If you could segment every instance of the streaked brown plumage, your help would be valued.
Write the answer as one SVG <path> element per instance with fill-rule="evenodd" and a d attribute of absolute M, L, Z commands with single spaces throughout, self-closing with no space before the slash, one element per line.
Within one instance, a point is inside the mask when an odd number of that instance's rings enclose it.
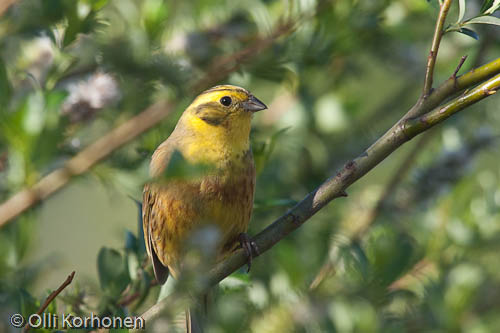
<path fill-rule="evenodd" d="M 217 245 L 217 260 L 221 259 L 233 250 L 238 244 L 238 236 L 246 231 L 251 216 L 255 184 L 255 169 L 249 142 L 250 124 L 253 112 L 264 109 L 265 105 L 244 89 L 228 85 L 214 87 L 201 94 L 184 112 L 172 134 L 154 152 L 150 166 L 151 177 L 161 177 L 165 170 L 174 152 L 178 151 L 189 163 L 203 163 L 214 167 L 201 176 L 191 180 L 161 180 L 145 185 L 143 199 L 143 226 L 147 251 L 152 261 L 156 277 L 160 283 L 164 283 L 170 271 L 175 277 L 180 271 L 186 242 L 193 232 L 205 225 L 212 224 L 216 226 L 220 236 Z M 228 96 L 231 102 L 226 106 Z"/>

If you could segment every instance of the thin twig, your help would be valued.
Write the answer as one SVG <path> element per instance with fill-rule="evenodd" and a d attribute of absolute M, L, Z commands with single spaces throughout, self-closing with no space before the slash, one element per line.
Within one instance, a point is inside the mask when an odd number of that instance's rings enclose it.
<path fill-rule="evenodd" d="M 431 94 L 433 79 L 434 70 L 437 56 L 441 40 L 443 33 L 443 29 L 444 23 L 450 7 L 452 0 L 445 0 L 440 6 L 439 15 L 436 24 L 430 52 L 429 52 L 426 70 L 426 72 L 423 90 L 423 96 L 426 97 Z"/>
<path fill-rule="evenodd" d="M 400 289 L 404 289 L 407 286 L 411 279 L 419 279 L 426 276 L 433 271 L 436 271 L 436 267 L 434 263 L 428 259 L 424 258 L 416 263 L 411 270 L 395 281 L 388 286 L 388 290 L 392 291 Z"/>
<path fill-rule="evenodd" d="M 456 81 L 457 75 L 459 71 L 462 67 L 464 63 L 468 56 L 467 55 L 463 55 L 465 56 L 462 56 L 460 61 L 451 77 L 453 79 Z"/>
<path fill-rule="evenodd" d="M 52 292 L 47 298 L 43 304 L 39 309 L 37 312 L 38 315 L 41 315 L 44 311 L 57 296 L 72 282 L 75 275 L 75 271 L 73 271 L 59 287 L 59 288 Z M 24 327 L 24 332 L 27 332 L 30 328 L 29 323 Z"/>
<path fill-rule="evenodd" d="M 116 303 L 120 306 L 127 306 L 129 305 L 142 295 L 141 292 L 138 291 L 131 294 L 125 295 Z M 147 285 L 149 286 L 145 289 L 147 290 L 151 289 L 150 288 L 155 286 L 159 284 L 158 283 L 156 279 L 154 279 Z"/>
<path fill-rule="evenodd" d="M 465 55 L 461 57 L 460 61 L 451 77 L 449 78 L 453 80 L 455 85 L 456 85 L 456 83 L 457 75 L 459 71 L 462 67 L 464 63 L 467 58 L 467 55 Z"/>
<path fill-rule="evenodd" d="M 118 301 L 117 305 L 121 307 L 127 306 L 137 299 L 137 298 L 142 294 L 138 291 L 134 293 L 126 296 L 124 297 L 119 301 Z"/>

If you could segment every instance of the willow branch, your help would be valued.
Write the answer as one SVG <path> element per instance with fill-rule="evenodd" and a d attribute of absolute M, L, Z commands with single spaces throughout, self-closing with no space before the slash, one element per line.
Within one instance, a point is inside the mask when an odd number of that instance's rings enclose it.
<path fill-rule="evenodd" d="M 430 52 L 429 53 L 427 63 L 426 72 L 423 91 L 423 96 L 427 96 L 430 95 L 432 87 L 434 69 L 439 48 L 444 29 L 443 30 L 444 23 L 452 2 L 452 0 L 445 0 L 440 6 L 440 10 L 436 24 Z"/>
<path fill-rule="evenodd" d="M 254 240 L 258 246 L 260 254 L 264 253 L 293 231 L 297 229 L 323 207 L 336 198 L 344 196 L 347 188 L 366 174 L 404 143 L 468 106 L 494 94 L 500 87 L 500 68 L 497 68 L 496 76 L 473 89 L 468 93 L 450 102 L 443 107 L 435 110 L 422 117 L 408 119 L 406 115 L 359 156 L 353 160 L 348 162 L 334 175 L 309 194 L 305 198 L 261 232 L 255 236 Z M 201 292 L 205 291 L 221 281 L 235 271 L 247 263 L 247 257 L 243 250 L 239 249 L 223 262 L 219 264 L 203 277 Z M 176 295 L 172 295 L 156 304 L 141 316 L 147 321 L 156 318 L 168 308 L 170 303 L 175 301 Z M 476 74 L 474 70 L 463 76 L 460 86 L 473 82 L 472 76 Z M 448 83 L 446 81 L 439 89 L 445 92 Z M 450 96 L 443 95 L 443 101 Z M 416 113 L 423 112 L 419 109 L 415 109 Z M 496 60 L 500 63 L 500 59 Z M 492 74 L 488 73 L 488 77 Z"/>

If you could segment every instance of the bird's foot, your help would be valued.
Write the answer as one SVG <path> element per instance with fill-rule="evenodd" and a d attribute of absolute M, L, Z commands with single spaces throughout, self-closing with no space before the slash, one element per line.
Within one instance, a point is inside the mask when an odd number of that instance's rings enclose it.
<path fill-rule="evenodd" d="M 245 252 L 247 256 L 247 264 L 248 266 L 247 273 L 251 270 L 251 265 L 254 255 L 256 256 L 260 255 L 260 253 L 257 244 L 252 240 L 251 239 L 247 233 L 240 233 L 238 237 L 239 242 L 241 247 Z"/>

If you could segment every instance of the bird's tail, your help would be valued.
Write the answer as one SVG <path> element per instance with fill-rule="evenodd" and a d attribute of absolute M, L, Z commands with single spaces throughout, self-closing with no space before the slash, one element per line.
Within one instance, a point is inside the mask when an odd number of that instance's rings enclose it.
<path fill-rule="evenodd" d="M 203 324 L 201 323 L 201 319 L 199 315 L 196 311 L 191 308 L 186 310 L 186 315 L 185 313 L 186 319 L 186 332 L 189 333 L 202 333 L 203 331 Z"/>
<path fill-rule="evenodd" d="M 189 333 L 203 333 L 205 324 L 207 317 L 209 302 L 209 293 L 202 296 L 192 304 L 190 308 L 186 310 L 185 316 L 186 318 L 186 331 Z"/>

